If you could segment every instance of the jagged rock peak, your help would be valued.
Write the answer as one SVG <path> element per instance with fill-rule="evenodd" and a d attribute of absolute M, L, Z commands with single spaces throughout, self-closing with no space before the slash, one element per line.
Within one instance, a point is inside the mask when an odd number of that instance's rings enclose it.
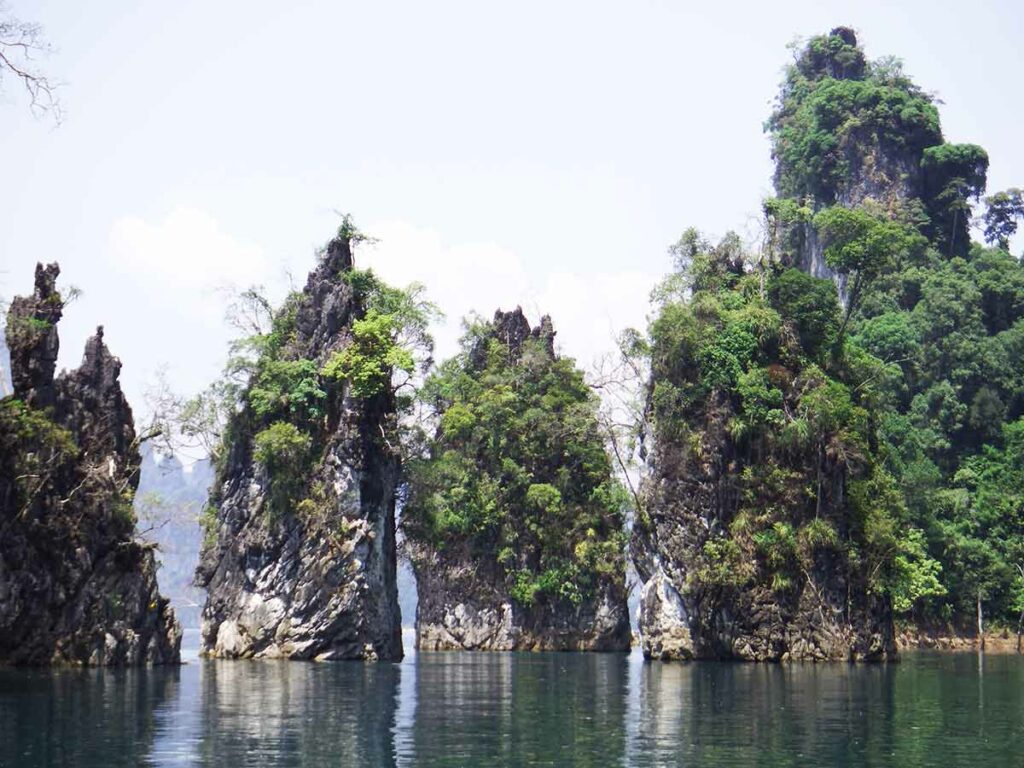
<path fill-rule="evenodd" d="M 506 346 L 512 359 L 518 359 L 521 355 L 524 343 L 529 339 L 541 339 L 545 349 L 551 357 L 555 357 L 554 340 L 556 333 L 549 315 L 542 316 L 539 325 L 532 328 L 519 305 L 513 310 L 506 312 L 500 309 L 496 310 L 489 332 L 483 336 L 472 350 L 471 359 L 474 368 L 482 368 L 485 362 L 487 345 L 490 339 L 496 339 Z"/>
<path fill-rule="evenodd" d="M 60 273 L 59 265 L 55 262 L 45 266 L 38 262 L 35 271 L 34 293 L 30 296 L 16 297 L 12 300 L 8 314 L 5 336 L 10 355 L 12 383 L 15 395 L 35 407 L 46 407 L 53 404 L 53 381 L 59 350 L 59 339 L 56 326 L 63 313 L 64 302 L 56 288 L 56 281 Z"/>
<path fill-rule="evenodd" d="M 364 399 L 314 373 L 316 406 L 306 411 L 255 407 L 247 400 L 231 422 L 224 460 L 211 489 L 207 535 L 196 574 L 196 584 L 208 591 L 202 619 L 203 653 L 216 657 L 393 660 L 402 657 L 401 626 L 396 584 L 395 500 L 400 458 L 386 437 L 395 418 L 394 396 L 389 388 Z M 353 266 L 351 239 L 340 234 L 326 246 L 300 294 L 293 295 L 276 315 L 275 325 L 287 338 L 280 347 L 266 353 L 273 362 L 304 365 L 317 372 L 331 355 L 352 342 L 351 323 L 364 312 L 363 299 L 349 279 Z M 304 445 L 300 465 L 275 466 L 258 447 L 275 430 L 291 435 Z"/>
<path fill-rule="evenodd" d="M 138 484 L 140 462 L 131 410 L 118 382 L 121 363 L 104 345 L 102 325 L 87 343 L 81 368 L 53 377 L 59 343 L 57 327 L 65 303 L 55 286 L 60 267 L 37 265 L 34 295 L 13 299 L 5 335 L 11 350 L 15 396 L 0 401 L 0 596 L 0 663 L 114 665 L 179 662 L 181 630 L 168 603 L 158 592 L 154 551 L 136 541 L 131 502 Z"/>
<path fill-rule="evenodd" d="M 104 341 L 104 329 L 102 325 L 97 327 L 96 333 L 87 340 L 82 363 L 78 369 L 69 374 L 84 384 L 88 384 L 93 391 L 102 396 L 120 394 L 119 375 L 122 367 L 119 358 L 113 356 Z"/>
<path fill-rule="evenodd" d="M 58 378 L 57 411 L 62 421 L 78 435 L 80 447 L 94 455 L 102 453 L 117 458 L 119 465 L 129 472 L 133 491 L 137 486 L 140 461 L 136 440 L 132 410 L 120 386 L 119 377 L 122 366 L 120 360 L 110 352 L 104 341 L 104 330 L 102 324 L 86 342 L 82 363 L 79 368 L 61 374 Z"/>
<path fill-rule="evenodd" d="M 321 357 L 337 348 L 344 341 L 337 336 L 348 325 L 356 308 L 352 289 L 341 277 L 355 267 L 349 238 L 338 237 L 332 240 L 323 251 L 316 267 L 309 273 L 301 302 L 296 315 L 297 342 L 306 356 Z"/>

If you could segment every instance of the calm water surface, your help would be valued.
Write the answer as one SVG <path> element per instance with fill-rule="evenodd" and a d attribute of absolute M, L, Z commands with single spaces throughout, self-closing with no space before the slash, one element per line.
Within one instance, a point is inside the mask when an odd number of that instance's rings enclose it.
<path fill-rule="evenodd" d="M 7 766 L 372 766 L 980 766 L 1024 766 L 1024 660 L 1011 656 L 940 655 L 907 653 L 902 664 L 890 666 L 689 664 L 646 664 L 638 655 L 539 654 L 425 654 L 394 664 L 193 661 L 180 669 L 117 671 L 56 671 L 0 670 L 0 765 Z"/>

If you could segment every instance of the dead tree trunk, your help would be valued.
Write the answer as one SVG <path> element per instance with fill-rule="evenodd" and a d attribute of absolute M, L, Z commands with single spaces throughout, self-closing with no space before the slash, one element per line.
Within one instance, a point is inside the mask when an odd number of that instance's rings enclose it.
<path fill-rule="evenodd" d="M 980 587 L 977 592 L 977 629 L 979 641 L 979 647 L 983 652 L 985 649 L 985 642 L 983 621 L 982 592 Z"/>

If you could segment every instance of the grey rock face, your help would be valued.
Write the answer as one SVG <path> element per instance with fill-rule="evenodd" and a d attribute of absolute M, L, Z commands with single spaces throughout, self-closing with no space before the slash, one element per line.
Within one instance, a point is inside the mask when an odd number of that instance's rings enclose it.
<path fill-rule="evenodd" d="M 597 597 L 573 606 L 561 602 L 549 606 L 521 607 L 509 596 L 504 577 L 493 564 L 482 562 L 465 552 L 461 556 L 450 551 L 439 553 L 423 547 L 413 547 L 413 562 L 416 573 L 419 599 L 416 620 L 416 648 L 423 651 L 470 650 L 505 651 L 627 651 L 630 644 L 629 620 L 624 591 L 619 584 L 605 583 Z"/>
<path fill-rule="evenodd" d="M 247 407 L 232 421 L 225 462 L 215 479 L 210 502 L 216 513 L 215 529 L 209 531 L 196 574 L 197 584 L 209 592 L 202 616 L 202 652 L 214 657 L 394 660 L 402 657 L 400 614 L 397 599 L 394 507 L 400 460 L 386 438 L 395 417 L 393 397 L 389 392 L 368 400 L 355 399 L 341 388 L 327 392 L 326 419 L 301 425 L 312 433 L 313 461 L 307 477 L 295 478 L 302 488 L 290 510 L 273 512 L 270 501 L 270 477 L 253 455 L 254 437 L 264 426 Z M 349 241 L 340 239 L 332 241 L 317 268 L 310 275 L 296 309 L 295 334 L 285 354 L 288 359 L 312 359 L 320 366 L 333 353 L 351 342 L 350 325 L 363 309 L 343 275 L 353 267 Z"/>
<path fill-rule="evenodd" d="M 56 326 L 64 305 L 55 287 L 59 267 L 37 265 L 35 293 L 12 301 L 5 337 L 11 353 L 14 396 L 0 404 L 5 407 L 0 434 L 6 456 L 0 459 L 0 663 L 115 665 L 178 663 L 181 633 L 168 602 L 158 593 L 153 550 L 135 540 L 131 501 L 137 486 L 140 461 L 131 412 L 118 383 L 120 363 L 105 347 L 102 327 L 87 343 L 82 367 L 53 378 L 59 343 Z M 39 430 L 18 430 L 18 403 L 25 403 L 65 434 L 78 449 L 54 449 Z M 28 482 L 13 475 L 23 460 L 35 462 Z"/>
<path fill-rule="evenodd" d="M 631 547 L 635 565 L 642 582 L 639 625 L 645 657 L 661 659 L 734 659 L 750 661 L 813 660 L 889 660 L 897 656 L 891 610 L 888 600 L 869 594 L 862 575 L 832 552 L 821 552 L 799 582 L 785 592 L 774 591 L 763 579 L 756 578 L 742 586 L 703 584 L 692 572 L 712 531 L 727 529 L 738 507 L 734 480 L 744 469 L 728 434 L 729 411 L 711 407 L 704 423 L 691 425 L 700 438 L 699 460 L 670 444 L 654 443 L 652 476 L 644 489 L 649 520 L 634 525 Z M 819 515 L 841 527 L 844 518 L 845 476 L 834 466 L 823 473 Z M 766 456 L 762 460 L 782 464 L 782 457 Z"/>
<path fill-rule="evenodd" d="M 642 622 L 640 626 L 642 650 L 646 658 L 662 660 L 694 658 L 694 644 L 690 629 L 689 618 L 685 604 L 677 589 L 663 572 L 659 571 L 646 581 L 641 589 L 640 614 Z"/>
<path fill-rule="evenodd" d="M 835 200 L 829 203 L 849 208 L 855 208 L 863 204 L 875 205 L 883 210 L 894 211 L 915 198 L 920 197 L 922 181 L 919 157 L 902 150 L 878 147 L 869 155 L 863 155 L 854 149 L 848 151 L 851 174 L 838 189 Z M 813 224 L 805 223 L 793 234 L 798 247 L 789 264 L 818 278 L 833 280 L 837 285 L 842 305 L 846 305 L 846 276 L 837 273 L 825 262 L 823 245 Z M 814 201 L 814 210 L 819 210 L 827 205 L 822 201 Z M 851 142 L 851 147 L 863 146 L 856 142 Z"/>

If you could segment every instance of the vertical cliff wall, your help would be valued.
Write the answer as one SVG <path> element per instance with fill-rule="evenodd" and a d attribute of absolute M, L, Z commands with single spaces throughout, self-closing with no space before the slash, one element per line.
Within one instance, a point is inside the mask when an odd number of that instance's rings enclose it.
<path fill-rule="evenodd" d="M 887 578 L 902 508 L 878 457 L 871 401 L 859 398 L 863 373 L 850 377 L 850 368 L 864 363 L 834 348 L 841 315 L 834 284 L 792 269 L 766 276 L 746 271 L 727 238 L 720 247 L 696 244 L 688 294 L 663 303 L 651 325 L 651 377 L 648 402 L 653 429 L 649 471 L 633 530 L 632 553 L 642 586 L 639 624 L 645 656 L 658 659 L 827 660 L 884 660 L 896 655 Z"/>
<path fill-rule="evenodd" d="M 364 302 L 354 287 L 351 241 L 341 236 L 329 244 L 302 292 L 293 296 L 279 312 L 252 375 L 242 409 L 229 424 L 205 519 L 206 535 L 196 581 L 209 592 L 202 617 L 202 650 L 210 656 L 315 659 L 401 659 L 400 617 L 397 599 L 394 506 L 400 459 L 389 436 L 394 432 L 395 402 L 389 387 L 370 397 L 356 397 L 348 382 L 330 382 L 320 374 L 329 358 L 352 343 L 352 323 L 365 314 Z"/>
<path fill-rule="evenodd" d="M 59 345 L 57 326 L 65 305 L 55 286 L 60 267 L 37 265 L 33 295 L 14 298 L 6 321 L 6 342 L 10 352 L 14 394 L 0 402 L 0 663 L 118 665 L 178 662 L 181 632 L 168 602 L 158 593 L 154 551 L 136 540 L 132 501 L 138 482 L 140 460 L 131 410 L 118 383 L 120 363 L 104 345 L 102 327 L 88 341 L 80 368 L 54 377 Z"/>

